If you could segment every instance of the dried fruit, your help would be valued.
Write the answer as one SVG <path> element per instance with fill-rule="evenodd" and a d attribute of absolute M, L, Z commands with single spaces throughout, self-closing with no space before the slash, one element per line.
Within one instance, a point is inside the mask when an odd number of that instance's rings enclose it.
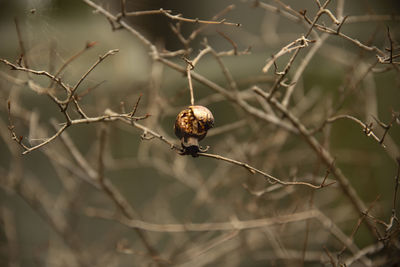
<path fill-rule="evenodd" d="M 205 151 L 200 147 L 198 142 L 203 139 L 206 135 L 208 130 L 214 126 L 214 118 L 210 110 L 203 106 L 196 105 L 194 106 L 190 106 L 180 112 L 177 116 L 174 127 L 175 134 L 181 141 L 183 152 L 182 154 L 189 154 L 195 156 L 199 151 L 201 152 Z"/>

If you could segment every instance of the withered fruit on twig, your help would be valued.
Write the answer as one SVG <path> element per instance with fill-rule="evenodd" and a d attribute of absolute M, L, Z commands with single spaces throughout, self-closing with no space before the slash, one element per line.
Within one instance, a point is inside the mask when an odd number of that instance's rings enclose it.
<path fill-rule="evenodd" d="M 174 131 L 176 136 L 181 140 L 182 150 L 182 155 L 189 155 L 196 156 L 198 152 L 206 152 L 208 149 L 208 147 L 204 149 L 199 145 L 199 141 L 203 139 L 206 135 L 208 130 L 214 126 L 214 119 L 213 115 L 209 109 L 203 106 L 198 105 L 194 105 L 186 108 L 180 112 L 177 116 L 174 127 Z"/>

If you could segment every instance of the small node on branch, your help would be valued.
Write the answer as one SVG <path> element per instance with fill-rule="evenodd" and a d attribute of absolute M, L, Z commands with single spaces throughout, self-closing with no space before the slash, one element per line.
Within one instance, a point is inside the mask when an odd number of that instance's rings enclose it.
<path fill-rule="evenodd" d="M 369 137 L 371 135 L 373 128 L 373 124 L 371 121 L 371 123 L 367 125 L 367 123 L 365 126 L 363 130 L 365 134 Z"/>
<path fill-rule="evenodd" d="M 307 10 L 305 9 L 301 10 L 298 11 L 300 15 L 305 16 L 307 12 Z"/>
<path fill-rule="evenodd" d="M 195 68 L 192 61 L 191 61 L 187 58 L 184 56 L 181 57 L 183 61 L 184 60 L 190 67 L 190 70 L 193 70 Z"/>
<path fill-rule="evenodd" d="M 345 22 L 348 17 L 348 15 L 346 15 L 340 23 L 336 31 L 336 35 L 339 35 L 341 29 Z"/>
<path fill-rule="evenodd" d="M 144 140 L 150 140 L 156 137 L 152 135 L 149 135 L 147 131 L 144 131 L 142 135 L 141 134 L 141 139 Z"/>

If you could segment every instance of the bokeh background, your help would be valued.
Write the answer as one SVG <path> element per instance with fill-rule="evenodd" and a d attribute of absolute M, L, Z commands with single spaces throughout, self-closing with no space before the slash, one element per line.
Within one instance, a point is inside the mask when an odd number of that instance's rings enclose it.
<path fill-rule="evenodd" d="M 76 235 L 92 266 L 152 266 L 158 264 L 209 266 L 239 266 L 330 265 L 327 249 L 338 260 L 355 255 L 354 251 L 346 250 L 341 258 L 336 255 L 343 245 L 320 219 L 240 231 L 216 231 L 167 233 L 146 231 L 149 242 L 160 254 L 161 260 L 151 259 L 132 228 L 124 226 L 116 220 L 95 218 L 88 208 L 97 208 L 118 214 L 118 210 L 105 193 L 84 180 L 87 175 L 75 161 L 63 142 L 58 139 L 37 151 L 24 155 L 8 132 L 7 100 L 11 102 L 13 123 L 25 142 L 33 145 L 54 133 L 50 120 L 64 121 L 59 109 L 48 97 L 32 92 L 27 85 L 16 82 L 32 79 L 44 87 L 50 82 L 44 78 L 10 70 L 5 64 L 0 64 L 0 117 L 1 121 L 0 158 L 1 200 L 0 266 L 75 266 L 80 264 L 76 254 L 43 214 L 61 212 L 70 230 Z M 66 132 L 80 153 L 95 170 L 98 166 L 99 132 L 107 131 L 104 164 L 105 175 L 137 212 L 137 219 L 160 224 L 175 223 L 201 223 L 268 218 L 315 208 L 322 211 L 329 221 L 350 237 L 359 219 L 337 184 L 320 190 L 313 190 L 299 186 L 276 186 L 238 166 L 206 158 L 181 157 L 158 139 L 142 140 L 140 131 L 118 122 L 71 126 Z M 0 5 L 0 57 L 15 63 L 21 54 L 15 21 L 19 26 L 30 68 L 54 73 L 66 60 L 92 42 L 97 43 L 71 63 L 62 75 L 63 81 L 73 85 L 101 55 L 111 49 L 119 49 L 118 53 L 102 62 L 83 83 L 81 91 L 102 83 L 80 101 L 89 116 L 101 116 L 107 108 L 118 112 L 124 106 L 129 110 L 142 95 L 137 115 L 151 114 L 141 123 L 174 141 L 172 126 L 177 113 L 190 102 L 187 81 L 184 75 L 153 61 L 146 47 L 124 30 L 111 31 L 110 22 L 79 0 L 6 1 L 1 0 Z M 371 115 L 386 123 L 390 122 L 393 111 L 400 112 L 400 83 L 398 67 L 387 70 L 378 64 L 368 75 L 361 76 L 376 59 L 375 55 L 337 36 L 330 36 L 309 63 L 297 85 L 290 108 L 309 128 L 317 128 L 323 121 L 330 107 L 336 107 L 345 91 L 346 97 L 338 113 L 351 115 L 366 123 L 374 122 L 376 134 L 381 137 L 383 132 Z M 265 10 L 251 1 L 127 1 L 127 10 L 136 11 L 164 8 L 189 18 L 209 19 L 232 3 L 235 9 L 223 16 L 228 21 L 241 23 L 242 27 L 210 26 L 191 43 L 192 60 L 203 47 L 204 38 L 218 52 L 232 49 L 232 45 L 216 31 L 222 31 L 236 43 L 240 52 L 250 48 L 251 53 L 222 58 L 244 98 L 257 108 L 264 108 L 258 98 L 245 91 L 253 85 L 268 89 L 276 77 L 271 70 L 264 75 L 262 68 L 269 57 L 306 32 L 305 27 L 279 14 Z M 215 131 L 227 125 L 235 125 L 231 130 L 210 135 L 201 144 L 211 146 L 210 152 L 240 160 L 285 180 L 293 179 L 319 183 L 328 169 L 300 137 L 249 115 L 235 104 L 195 80 L 194 85 L 196 102 L 207 105 L 213 112 L 216 122 Z M 388 148 L 384 149 L 352 121 L 341 120 L 329 126 L 327 132 L 315 134 L 336 159 L 335 164 L 341 168 L 363 200 L 369 205 L 373 203 L 371 213 L 375 218 L 388 222 L 392 211 L 400 132 L 399 124 L 395 121 L 387 136 Z M 344 15 L 355 16 L 380 14 L 394 16 L 390 19 L 344 24 L 342 31 L 353 38 L 382 50 L 389 46 L 387 26 L 397 49 L 400 35 L 400 1 L 358 1 L 344 1 Z M 123 19 L 160 48 L 174 51 L 184 48 L 169 26 L 176 23 L 161 14 Z M 47 206 L 34 206 L 9 185 L 14 178 L 29 188 L 30 179 L 39 184 L 49 202 Z M 226 88 L 228 83 L 214 57 L 207 55 L 200 60 L 195 71 Z M 363 223 L 357 230 L 352 243 L 360 250 L 378 242 Z M 318 7 L 314 1 L 285 0 L 285 4 L 298 11 L 304 9 L 312 19 Z M 97 1 L 113 14 L 119 13 L 120 1 Z M 309 50 L 303 49 L 292 66 L 288 83 Z M 186 36 L 199 26 L 191 23 L 182 23 L 182 34 Z M 282 69 L 290 58 L 288 54 L 277 60 L 277 69 Z M 319 22 L 326 25 L 332 24 L 326 15 Z M 337 1 L 332 0 L 328 7 L 335 12 Z M 178 56 L 173 61 L 184 67 L 184 61 Z M 263 1 L 269 5 L 280 6 L 277 1 Z M 32 125 L 44 130 L 32 132 Z M 355 261 L 355 266 L 366 264 Z"/>

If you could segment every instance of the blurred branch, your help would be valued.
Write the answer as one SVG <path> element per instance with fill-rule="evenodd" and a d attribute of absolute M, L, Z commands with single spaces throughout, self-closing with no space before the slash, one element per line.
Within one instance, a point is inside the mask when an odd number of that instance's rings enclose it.
<path fill-rule="evenodd" d="M 305 140 L 315 152 L 319 156 L 326 166 L 330 166 L 334 160 L 330 154 L 324 147 L 320 145 L 316 138 L 312 136 L 307 128 L 292 114 L 281 104 L 269 94 L 263 91 L 257 87 L 253 87 L 254 92 L 265 98 L 268 102 L 285 115 L 293 125 L 293 126 L 297 128 L 300 133 Z M 355 209 L 359 214 L 363 214 L 367 210 L 366 206 L 348 180 L 343 174 L 339 168 L 335 166 L 331 166 L 332 173 L 336 178 L 341 186 L 342 190 L 349 199 L 353 205 Z M 372 222 L 366 220 L 367 224 L 371 233 L 375 234 L 375 227 Z"/>
<path fill-rule="evenodd" d="M 99 156 L 99 167 L 100 173 L 95 171 L 81 154 L 67 134 L 60 137 L 65 146 L 76 162 L 87 174 L 92 180 L 96 180 L 100 183 L 100 187 L 107 196 L 111 199 L 121 212 L 126 218 L 131 219 L 137 217 L 137 213 L 125 198 L 119 191 L 104 175 L 102 168 L 103 168 L 102 157 L 102 147 L 100 147 Z M 157 260 L 158 256 L 158 253 L 152 245 L 144 233 L 139 229 L 135 227 L 135 231 L 139 238 L 146 248 L 149 254 L 155 262 L 155 263 L 160 264 Z M 101 137 L 100 142 L 101 146 L 104 146 L 104 139 L 102 142 Z M 54 127 L 58 123 L 52 122 Z"/>
<path fill-rule="evenodd" d="M 25 49 L 24 41 L 23 40 L 22 35 L 19 24 L 19 21 L 15 16 L 14 21 L 18 38 L 19 44 L 21 50 L 20 59 L 22 59 L 25 67 L 28 68 L 29 68 L 28 61 Z"/>
<path fill-rule="evenodd" d="M 373 244 L 364 248 L 357 253 L 347 259 L 344 264 L 347 266 L 351 266 L 351 265 L 362 257 L 367 256 L 365 255 L 376 253 L 380 251 L 384 248 L 384 245 L 381 243 L 375 243 L 377 244 Z"/>
<path fill-rule="evenodd" d="M 54 77 L 58 77 L 65 68 L 72 62 L 79 57 L 88 50 L 96 45 L 96 42 L 87 42 L 84 48 L 75 54 L 65 61 L 62 65 L 58 70 L 54 76 Z M 50 88 L 52 88 L 54 81 L 53 79 L 52 82 L 49 87 Z"/>
<path fill-rule="evenodd" d="M 21 259 L 20 250 L 18 239 L 18 235 L 15 217 L 15 212 L 10 210 L 10 208 L 6 206 L 2 206 L 0 212 L 2 225 L 3 225 L 4 234 L 7 244 L 6 248 L 8 256 L 8 266 L 12 267 L 16 267 L 20 266 L 20 257 Z"/>
<path fill-rule="evenodd" d="M 21 180 L 11 188 L 9 188 L 17 193 L 21 198 L 25 202 L 42 217 L 45 222 L 61 237 L 64 242 L 71 250 L 80 267 L 81 266 L 90 266 L 90 260 L 89 256 L 86 252 L 80 239 L 70 227 L 67 223 L 63 210 L 55 209 L 52 208 L 54 201 L 49 194 L 34 177 L 29 177 L 29 178 Z"/>
<path fill-rule="evenodd" d="M 83 81 L 98 65 L 99 64 L 110 55 L 115 55 L 118 51 L 119 53 L 119 49 L 118 49 L 109 50 L 109 51 L 103 55 L 99 56 L 99 58 L 82 76 L 75 85 L 71 89 L 68 98 L 62 103 L 68 105 L 69 101 L 70 102 L 79 86 Z"/>
<path fill-rule="evenodd" d="M 191 231 L 189 232 L 218 231 L 226 231 L 250 229 L 266 227 L 273 225 L 277 225 L 306 220 L 307 219 L 316 217 L 318 213 L 314 210 L 299 212 L 287 215 L 283 215 L 269 218 L 242 221 L 236 219 L 228 222 L 212 223 L 197 223 L 175 224 L 156 224 L 138 220 L 128 220 L 121 217 L 117 217 L 108 211 L 91 208 L 86 208 L 85 213 L 87 216 L 112 220 L 116 220 L 120 223 L 129 227 L 142 229 L 143 230 L 157 232 L 173 232 L 177 233 Z"/>

